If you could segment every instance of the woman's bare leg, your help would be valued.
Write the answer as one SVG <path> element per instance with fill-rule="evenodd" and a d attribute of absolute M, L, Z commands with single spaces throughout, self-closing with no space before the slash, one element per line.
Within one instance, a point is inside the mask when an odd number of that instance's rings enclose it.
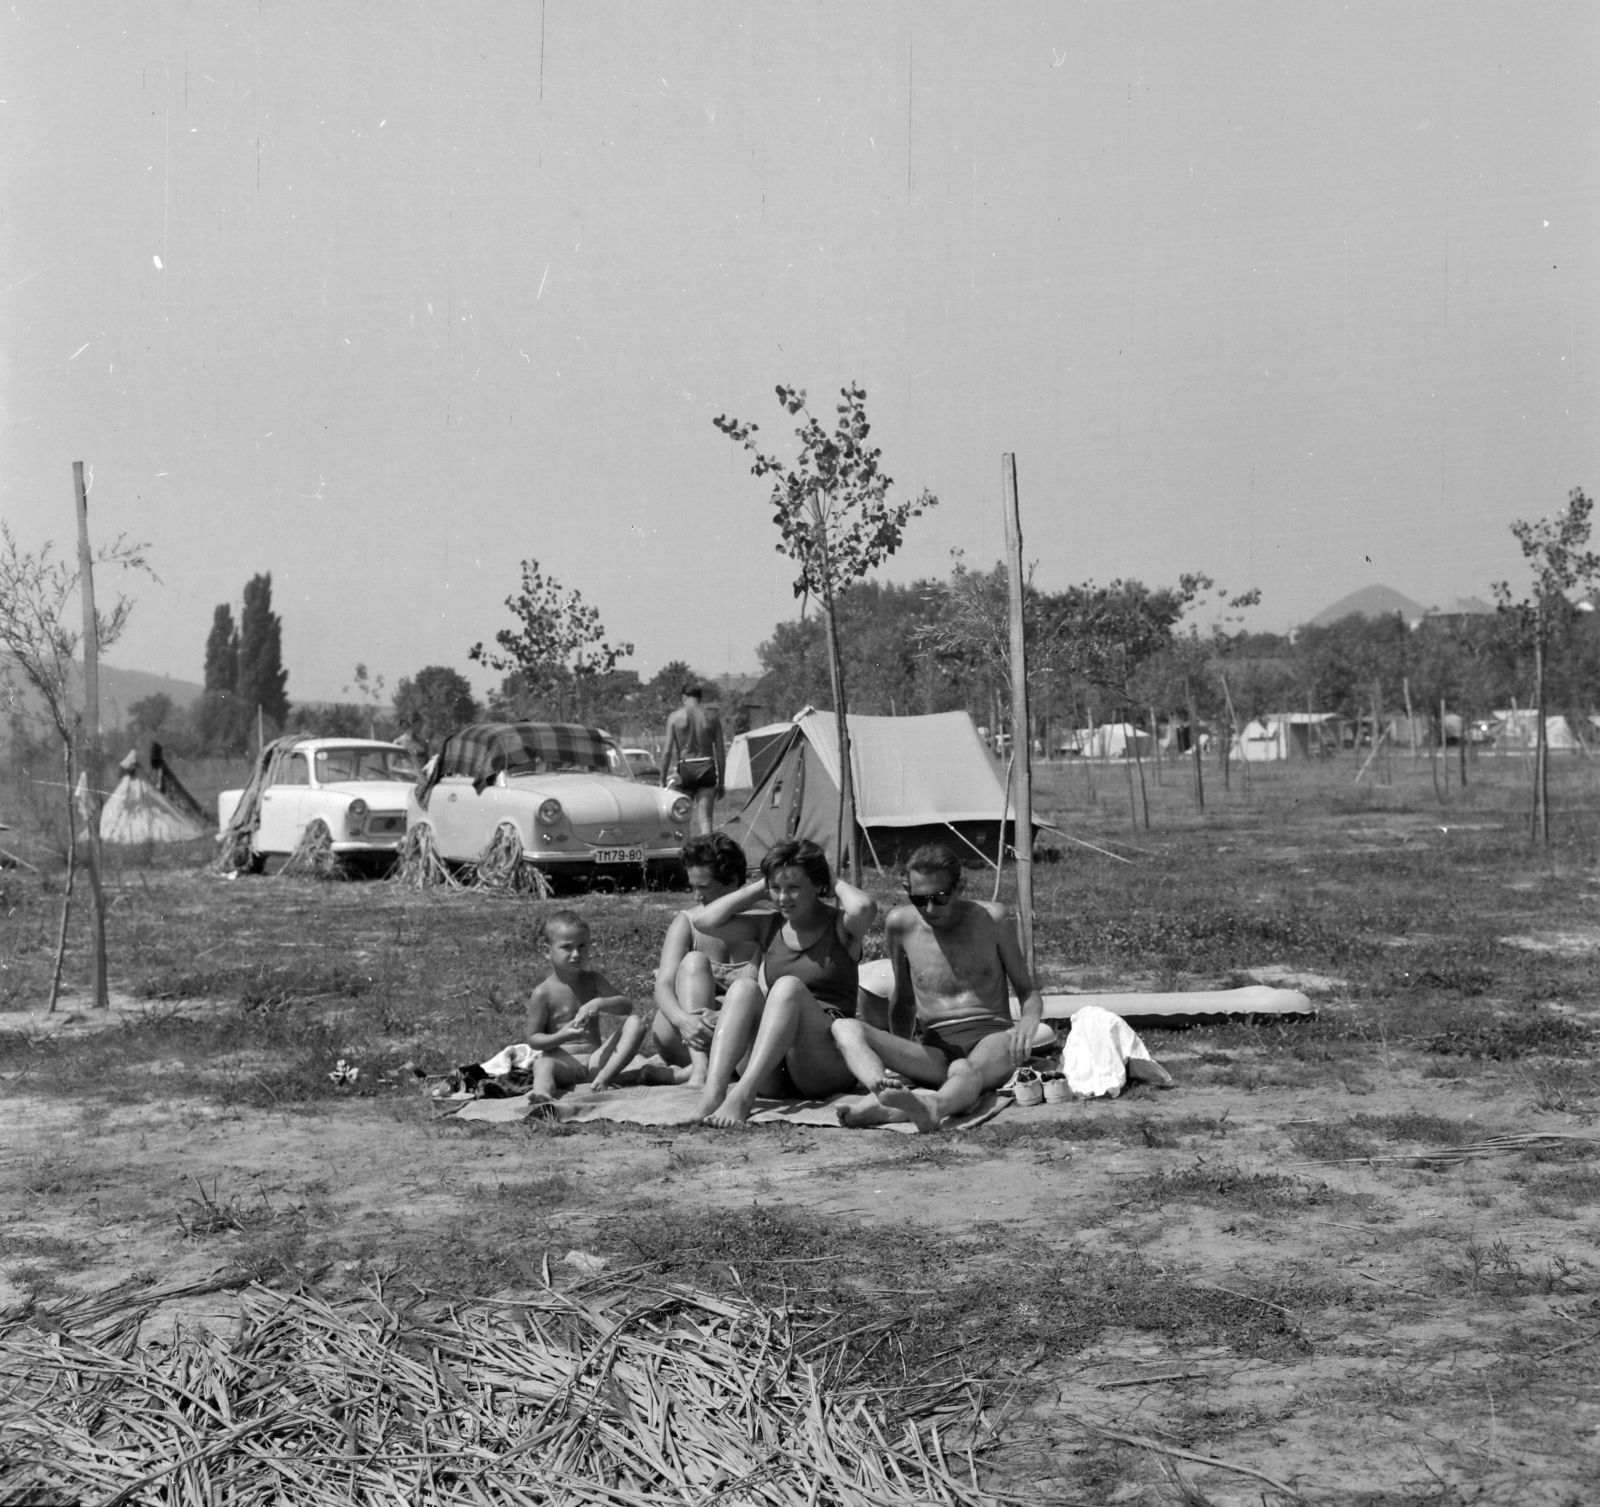
<path fill-rule="evenodd" d="M 702 1118 L 710 1115 L 720 1107 L 729 1090 L 734 1075 L 756 1037 L 764 1014 L 765 1000 L 758 986 L 751 980 L 738 980 L 728 989 L 718 1020 L 709 1055 L 704 1091 L 697 1113 Z"/>
<path fill-rule="evenodd" d="M 759 1087 L 780 1064 L 786 1064 L 795 1087 L 804 1095 L 834 1093 L 852 1082 L 852 1076 L 832 1039 L 832 1022 L 805 987 L 793 979 L 779 979 L 767 996 L 757 1034 L 739 1082 L 726 1090 L 717 1109 L 706 1116 L 706 1123 L 722 1127 L 740 1126 L 747 1120 Z"/>

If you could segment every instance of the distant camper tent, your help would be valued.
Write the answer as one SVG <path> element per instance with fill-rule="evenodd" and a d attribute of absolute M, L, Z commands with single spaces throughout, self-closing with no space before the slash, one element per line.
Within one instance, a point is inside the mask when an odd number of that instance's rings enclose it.
<path fill-rule="evenodd" d="M 1326 752 L 1336 752 L 1340 746 L 1340 718 L 1334 713 L 1281 713 L 1253 719 L 1240 730 L 1232 745 L 1231 757 L 1252 763 L 1281 761 L 1296 758 L 1320 757 Z"/>
<path fill-rule="evenodd" d="M 849 716 L 849 725 L 858 822 L 863 834 L 865 856 L 881 868 L 893 864 L 924 843 L 943 840 L 959 852 L 993 862 L 999 855 L 1005 791 L 995 766 L 967 712 L 912 717 Z M 834 714 L 805 709 L 758 755 L 765 767 L 742 811 L 724 825 L 755 863 L 778 841 L 807 838 L 822 846 L 835 866 L 840 794 L 840 763 Z"/>
<path fill-rule="evenodd" d="M 1125 721 L 1082 730 L 1077 740 L 1083 757 L 1098 760 L 1150 758 L 1154 744 L 1149 733 Z"/>
<path fill-rule="evenodd" d="M 164 765 L 157 764 L 156 780 L 147 778 L 135 752 L 130 751 L 120 764 L 123 776 L 101 810 L 100 837 L 105 842 L 128 845 L 150 842 L 181 842 L 204 836 L 209 829 L 193 800 Z M 158 784 L 164 774 L 175 788 L 174 795 L 163 794 Z M 159 746 L 153 752 L 153 762 L 160 759 Z M 193 810 L 182 809 L 185 801 Z"/>
<path fill-rule="evenodd" d="M 1532 751 L 1536 748 L 1538 723 L 1536 708 L 1496 711 L 1491 714 L 1494 720 L 1493 746 L 1496 752 Z M 1563 714 L 1547 714 L 1545 721 L 1547 747 L 1554 752 L 1576 752 L 1582 745 Z"/>
<path fill-rule="evenodd" d="M 729 745 L 724 782 L 727 789 L 750 790 L 760 784 L 780 751 L 780 746 L 794 727 L 792 721 L 772 724 L 737 735 Z"/>

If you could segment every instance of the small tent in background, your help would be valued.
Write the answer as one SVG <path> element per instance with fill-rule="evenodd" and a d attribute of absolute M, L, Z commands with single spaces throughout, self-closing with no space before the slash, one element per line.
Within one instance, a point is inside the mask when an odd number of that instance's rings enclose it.
<path fill-rule="evenodd" d="M 924 843 L 940 840 L 992 862 L 999 856 L 1006 794 L 995 766 L 967 712 L 914 717 L 849 716 L 853 776 L 864 854 L 880 866 L 890 865 Z M 741 812 L 723 825 L 755 863 L 780 840 L 809 839 L 822 846 L 836 867 L 841 768 L 834 714 L 805 709 L 768 751 L 767 768 Z"/>
<path fill-rule="evenodd" d="M 159 791 L 145 775 L 135 752 L 130 751 L 121 762 L 122 778 L 101 809 L 100 834 L 102 841 L 120 844 L 187 841 L 205 835 L 208 826 L 182 810 Z"/>
<path fill-rule="evenodd" d="M 728 749 L 724 784 L 727 789 L 752 789 L 762 781 L 779 751 L 779 746 L 791 731 L 793 722 L 783 722 L 769 725 L 736 735 Z"/>
<path fill-rule="evenodd" d="M 1318 757 L 1327 747 L 1337 751 L 1340 745 L 1338 724 L 1340 720 L 1336 714 L 1295 712 L 1266 715 L 1252 719 L 1242 728 L 1232 744 L 1231 758 L 1251 762 L 1273 762 L 1296 758 Z"/>
<path fill-rule="evenodd" d="M 149 753 L 149 762 L 156 790 L 177 809 L 208 830 L 213 824 L 209 816 L 182 783 L 165 758 L 161 743 L 152 740 Z"/>
<path fill-rule="evenodd" d="M 1536 708 L 1496 711 L 1492 715 L 1495 722 L 1493 745 L 1496 752 L 1532 751 L 1536 748 L 1538 721 Z M 1545 719 L 1546 746 L 1552 752 L 1574 752 L 1581 746 L 1563 714 L 1548 714 Z"/>
<path fill-rule="evenodd" d="M 1084 737 L 1082 747 L 1084 756 L 1093 759 L 1150 758 L 1153 744 L 1150 734 L 1126 722 L 1099 725 Z"/>

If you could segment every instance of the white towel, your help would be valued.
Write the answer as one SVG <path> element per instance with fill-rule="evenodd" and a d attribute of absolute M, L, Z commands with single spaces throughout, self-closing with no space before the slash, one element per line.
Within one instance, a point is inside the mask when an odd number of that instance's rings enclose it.
<path fill-rule="evenodd" d="M 527 1071 L 540 1056 L 540 1051 L 526 1044 L 513 1044 L 479 1065 L 483 1074 L 489 1077 L 502 1077 L 516 1071 Z"/>
<path fill-rule="evenodd" d="M 1098 1006 L 1086 1006 L 1073 1016 L 1062 1060 L 1062 1069 L 1072 1092 L 1079 1097 L 1119 1096 L 1126 1083 L 1128 1059 L 1153 1062 L 1142 1040 L 1120 1016 Z"/>

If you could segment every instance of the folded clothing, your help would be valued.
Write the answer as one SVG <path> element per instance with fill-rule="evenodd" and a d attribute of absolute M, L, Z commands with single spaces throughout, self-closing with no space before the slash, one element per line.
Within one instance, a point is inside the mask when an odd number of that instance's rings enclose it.
<path fill-rule="evenodd" d="M 1150 1069 L 1139 1076 L 1171 1086 L 1171 1079 L 1153 1060 L 1143 1042 L 1123 1018 L 1101 1007 L 1088 1005 L 1074 1014 L 1062 1057 L 1062 1070 L 1072 1093 L 1081 1097 L 1118 1096 L 1127 1082 L 1129 1060 L 1150 1064 Z"/>

